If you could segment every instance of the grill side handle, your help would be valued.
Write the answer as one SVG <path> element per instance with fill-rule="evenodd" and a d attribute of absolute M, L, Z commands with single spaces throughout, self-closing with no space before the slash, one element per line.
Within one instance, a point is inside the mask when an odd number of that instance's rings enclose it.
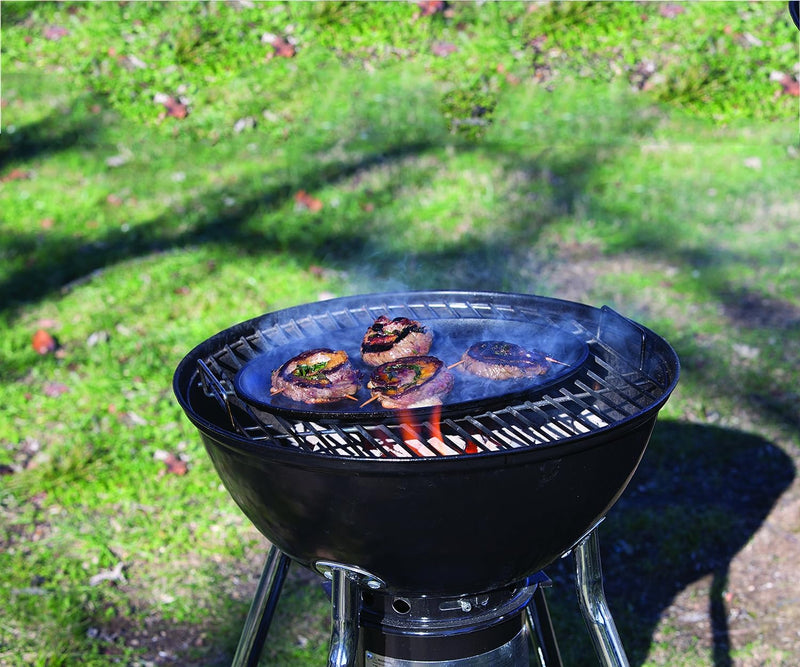
<path fill-rule="evenodd" d="M 657 384 L 662 390 L 669 391 L 678 382 L 680 363 L 676 353 L 665 340 L 644 326 L 620 314 L 608 306 L 603 306 L 600 310 L 597 333 L 597 342 L 613 352 L 616 357 L 623 360 L 631 367 L 636 363 L 636 370 L 641 372 Z"/>
<path fill-rule="evenodd" d="M 640 325 L 609 307 L 604 305 L 601 309 L 598 325 L 597 340 L 614 351 L 621 357 L 629 360 L 638 359 L 638 369 L 643 371 L 647 354 L 646 346 L 647 338 L 646 330 Z"/>

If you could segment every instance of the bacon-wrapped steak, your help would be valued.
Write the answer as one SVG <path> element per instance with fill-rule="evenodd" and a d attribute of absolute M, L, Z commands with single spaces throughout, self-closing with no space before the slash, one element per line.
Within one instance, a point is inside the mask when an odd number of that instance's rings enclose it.
<path fill-rule="evenodd" d="M 361 354 L 364 362 L 371 366 L 378 366 L 393 360 L 408 356 L 424 355 L 428 353 L 431 347 L 433 336 L 420 322 L 403 317 L 397 317 L 390 320 L 386 315 L 380 315 L 367 331 L 363 338 L 361 346 Z"/>
<path fill-rule="evenodd" d="M 358 391 L 360 382 L 360 373 L 353 368 L 345 351 L 320 348 L 301 353 L 288 361 L 272 373 L 271 378 L 272 385 L 270 391 L 274 395 L 279 393 L 295 401 L 312 404 L 334 402 L 353 395 Z"/>
<path fill-rule="evenodd" d="M 494 380 L 500 380 L 536 377 L 547 373 L 551 365 L 544 354 L 534 350 L 528 350 L 518 345 L 502 341 L 482 341 L 471 346 L 461 357 L 461 369 L 478 376 Z"/>
<path fill-rule="evenodd" d="M 411 408 L 441 405 L 445 396 L 452 390 L 454 379 L 441 360 L 431 356 L 409 356 L 382 364 L 373 371 L 367 387 L 385 409 Z"/>

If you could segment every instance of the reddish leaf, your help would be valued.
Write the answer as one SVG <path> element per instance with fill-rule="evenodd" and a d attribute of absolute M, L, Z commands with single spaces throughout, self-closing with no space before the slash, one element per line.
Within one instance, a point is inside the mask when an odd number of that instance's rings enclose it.
<path fill-rule="evenodd" d="M 170 97 L 163 103 L 167 111 L 167 116 L 179 119 L 187 118 L 188 112 L 188 107 L 179 101 L 171 97 Z"/>
<path fill-rule="evenodd" d="M 520 78 L 510 72 L 508 72 L 504 65 L 501 62 L 496 68 L 498 73 L 503 75 L 507 82 L 511 85 L 517 85 L 521 83 Z"/>
<path fill-rule="evenodd" d="M 43 33 L 45 39 L 52 41 L 58 41 L 63 37 L 69 35 L 69 31 L 61 26 L 45 26 Z"/>
<path fill-rule="evenodd" d="M 7 174 L 1 177 L 0 178 L 0 182 L 6 182 L 18 180 L 25 180 L 30 179 L 31 175 L 30 173 L 17 168 L 13 169 Z"/>
<path fill-rule="evenodd" d="M 188 470 L 188 464 L 172 454 L 168 454 L 164 459 L 164 463 L 166 467 L 167 473 L 182 476 L 186 474 Z"/>
<path fill-rule="evenodd" d="M 784 75 L 783 77 L 779 82 L 782 88 L 780 92 L 781 95 L 787 95 L 796 97 L 800 96 L 800 82 L 789 75 Z"/>
<path fill-rule="evenodd" d="M 290 58 L 295 56 L 296 52 L 295 47 L 285 39 L 281 37 L 277 37 L 272 43 L 274 50 L 274 56 L 281 57 Z"/>
<path fill-rule="evenodd" d="M 299 190 L 295 196 L 295 201 L 298 208 L 305 209 L 314 212 L 320 211 L 323 207 L 322 201 L 310 195 L 305 190 Z"/>
<path fill-rule="evenodd" d="M 453 44 L 448 42 L 435 42 L 432 46 L 432 51 L 434 55 L 441 57 L 445 57 L 452 53 L 457 51 L 457 47 Z"/>
<path fill-rule="evenodd" d="M 417 2 L 417 6 L 419 7 L 421 16 L 431 16 L 437 13 L 444 12 L 447 3 L 442 0 L 424 0 Z"/>
<path fill-rule="evenodd" d="M 40 225 L 42 229 L 52 229 L 54 225 L 54 220 L 51 218 L 42 218 L 44 219 L 40 220 Z"/>
<path fill-rule="evenodd" d="M 69 392 L 69 387 L 63 383 L 57 382 L 46 382 L 43 387 L 43 392 L 45 396 L 53 398 L 58 397 L 65 393 Z"/>
<path fill-rule="evenodd" d="M 57 347 L 57 343 L 54 337 L 50 333 L 43 329 L 39 329 L 33 334 L 32 341 L 32 345 L 34 349 L 38 354 L 45 355 L 54 352 Z"/>
<path fill-rule="evenodd" d="M 685 8 L 681 5 L 670 3 L 660 4 L 659 11 L 660 15 L 665 18 L 673 18 L 685 12 Z"/>

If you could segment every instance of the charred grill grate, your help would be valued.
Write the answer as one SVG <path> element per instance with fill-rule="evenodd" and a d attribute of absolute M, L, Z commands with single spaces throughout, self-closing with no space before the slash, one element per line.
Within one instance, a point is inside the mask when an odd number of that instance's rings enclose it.
<path fill-rule="evenodd" d="M 384 304 L 324 312 L 284 321 L 266 322 L 235 339 L 221 344 L 218 350 L 198 361 L 193 382 L 209 400 L 202 413 L 219 428 L 232 429 L 242 438 L 262 445 L 300 448 L 313 454 L 367 458 L 401 458 L 467 454 L 541 446 L 613 428 L 658 402 L 670 390 L 671 372 L 658 364 L 659 355 L 648 354 L 648 337 L 639 326 L 605 307 L 596 321 L 581 322 L 571 313 L 543 313 L 532 308 L 512 304 L 432 303 Z M 381 313 L 392 317 L 401 315 L 432 324 L 439 318 L 487 319 L 543 323 L 566 331 L 586 342 L 590 354 L 577 373 L 571 374 L 567 382 L 547 385 L 506 407 L 439 419 L 427 417 L 417 423 L 399 413 L 383 423 L 338 423 L 334 420 L 291 419 L 255 408 L 237 397 L 232 379 L 246 363 L 275 347 L 304 337 L 327 334 L 355 327 L 367 328 Z"/>

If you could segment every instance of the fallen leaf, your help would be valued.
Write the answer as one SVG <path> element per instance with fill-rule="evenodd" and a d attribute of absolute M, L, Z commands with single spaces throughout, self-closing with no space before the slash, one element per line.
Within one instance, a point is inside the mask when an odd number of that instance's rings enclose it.
<path fill-rule="evenodd" d="M 69 392 L 69 387 L 63 383 L 57 382 L 48 382 L 43 385 L 43 392 L 46 397 L 56 398 L 64 394 Z"/>
<path fill-rule="evenodd" d="M 417 5 L 420 11 L 420 16 L 431 16 L 437 13 L 444 12 L 447 3 L 442 0 L 425 0 L 417 2 Z"/>
<path fill-rule="evenodd" d="M 659 12 L 662 17 L 667 18 L 674 18 L 679 15 L 685 12 L 685 8 L 681 5 L 676 4 L 672 3 L 667 3 L 659 5 Z"/>
<path fill-rule="evenodd" d="M 290 58 L 295 56 L 296 52 L 295 46 L 287 38 L 269 33 L 265 33 L 261 39 L 262 43 L 269 43 L 273 48 L 273 52 L 267 55 L 267 59 L 270 59 L 274 57 L 281 57 Z"/>
<path fill-rule="evenodd" d="M 187 118 L 188 113 L 188 107 L 183 103 L 178 101 L 173 98 L 170 98 L 164 105 L 167 110 L 167 116 L 179 119 Z"/>
<path fill-rule="evenodd" d="M 13 169 L 7 174 L 1 177 L 0 178 L 0 182 L 6 182 L 18 180 L 28 180 L 31 176 L 30 172 L 27 172 L 17 168 Z"/>
<path fill-rule="evenodd" d="M 187 463 L 170 453 L 164 461 L 167 471 L 167 473 L 182 476 L 186 474 L 188 470 Z"/>
<path fill-rule="evenodd" d="M 180 119 L 185 118 L 189 112 L 187 102 L 183 99 L 176 99 L 175 97 L 159 92 L 154 95 L 153 100 L 156 104 L 162 105 L 166 111 L 160 118 L 169 117 L 174 117 Z"/>
<path fill-rule="evenodd" d="M 47 40 L 53 41 L 57 41 L 61 39 L 61 38 L 70 34 L 68 30 L 60 26 L 53 26 L 47 26 L 44 28 L 43 35 Z"/>
<path fill-rule="evenodd" d="M 780 73 L 777 78 L 774 72 L 770 79 L 778 82 L 781 86 L 781 90 L 776 92 L 775 98 L 785 95 L 797 97 L 800 96 L 800 82 L 796 79 L 789 75 Z"/>
<path fill-rule="evenodd" d="M 295 196 L 295 201 L 298 208 L 305 209 L 314 212 L 320 211 L 323 207 L 322 201 L 310 195 L 305 190 L 299 190 Z"/>
<path fill-rule="evenodd" d="M 456 52 L 457 48 L 454 44 L 447 42 L 435 42 L 432 46 L 432 53 L 436 56 L 442 57 L 446 57 L 452 53 Z"/>
<path fill-rule="evenodd" d="M 32 345 L 34 349 L 38 354 L 45 355 L 54 352 L 57 347 L 57 341 L 50 333 L 43 329 L 39 329 L 32 335 Z"/>
<path fill-rule="evenodd" d="M 498 73 L 503 75 L 506 81 L 511 85 L 517 85 L 521 83 L 520 78 L 508 71 L 504 65 L 501 62 L 496 68 Z"/>

